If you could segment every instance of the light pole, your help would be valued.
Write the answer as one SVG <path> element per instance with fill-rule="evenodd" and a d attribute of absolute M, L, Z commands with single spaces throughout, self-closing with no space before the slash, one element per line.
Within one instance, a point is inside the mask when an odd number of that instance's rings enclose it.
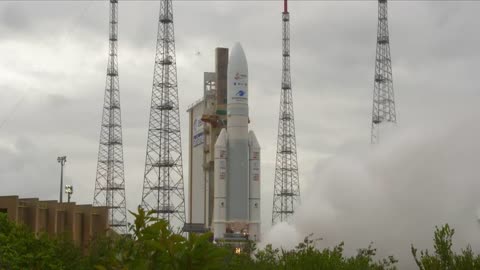
<path fill-rule="evenodd" d="M 57 160 L 61 165 L 61 171 L 60 188 L 60 203 L 63 203 L 63 171 L 64 165 L 66 162 L 66 156 L 60 156 L 62 157 L 58 157 Z"/>
<path fill-rule="evenodd" d="M 73 186 L 71 185 L 65 185 L 65 193 L 67 194 L 68 198 L 68 203 L 70 203 L 71 196 L 73 193 Z"/>

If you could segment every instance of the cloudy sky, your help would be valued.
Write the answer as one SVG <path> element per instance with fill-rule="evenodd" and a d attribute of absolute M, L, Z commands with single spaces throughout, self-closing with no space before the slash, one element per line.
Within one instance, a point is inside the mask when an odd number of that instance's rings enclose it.
<path fill-rule="evenodd" d="M 473 146 L 461 149 L 468 152 L 479 144 L 472 136 L 455 137 L 478 129 L 479 110 L 478 71 L 480 41 L 479 28 L 480 1 L 392 1 L 389 5 L 390 38 L 398 119 L 397 134 L 377 149 L 372 150 L 369 144 L 377 17 L 377 1 L 294 1 L 290 2 L 291 22 L 292 77 L 294 96 L 301 187 L 305 202 L 302 211 L 316 211 L 308 206 L 309 198 L 339 192 L 344 205 L 355 205 L 364 188 L 357 190 L 356 174 L 343 172 L 360 167 L 390 172 L 378 175 L 388 183 L 406 180 L 395 177 L 417 158 L 420 164 L 435 156 L 428 150 L 439 146 L 446 154 L 454 150 L 444 147 L 458 140 Z M 74 200 L 80 203 L 92 203 L 106 70 L 108 26 L 108 1 L 0 1 L 0 195 L 16 194 L 26 197 L 58 199 L 59 166 L 55 157 L 67 154 L 66 182 L 75 185 Z M 174 1 L 176 43 L 183 146 L 187 147 L 187 106 L 201 97 L 203 72 L 214 70 L 214 47 L 231 47 L 236 40 L 242 43 L 249 60 L 251 129 L 255 130 L 262 147 L 262 212 L 265 232 L 270 226 L 275 148 L 281 68 L 281 1 Z M 158 1 L 121 1 L 119 8 L 119 62 L 126 182 L 128 208 L 133 209 L 140 203 L 159 5 Z M 322 235 L 320 227 L 334 224 L 343 220 L 307 220 L 305 215 L 299 219 L 310 226 L 298 225 L 296 229 L 301 234 L 315 231 Z M 411 171 L 406 177 L 420 180 L 440 175 L 430 173 L 443 164 L 432 162 L 426 171 Z M 468 171 L 469 178 L 461 185 L 468 190 L 479 175 L 474 164 L 445 171 Z M 335 180 L 344 183 L 341 188 L 327 184 Z M 184 162 L 186 176 L 188 156 L 185 150 Z M 336 199 L 325 196 L 326 203 L 334 203 Z M 372 196 L 381 205 L 382 199 Z M 365 240 L 357 243 L 366 247 Z M 359 215 L 359 224 L 365 223 Z"/>

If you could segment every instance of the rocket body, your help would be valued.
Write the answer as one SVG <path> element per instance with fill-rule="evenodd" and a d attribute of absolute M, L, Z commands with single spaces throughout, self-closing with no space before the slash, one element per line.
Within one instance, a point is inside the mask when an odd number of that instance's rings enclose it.
<path fill-rule="evenodd" d="M 248 98 L 248 67 L 244 51 L 240 44 L 236 43 L 231 51 L 228 68 L 227 87 L 227 128 L 222 130 L 215 145 L 215 178 L 213 230 L 215 239 L 224 239 L 225 233 L 246 235 L 251 240 L 260 241 L 260 148 L 254 133 L 248 130 L 249 117 Z"/>
<path fill-rule="evenodd" d="M 248 176 L 249 155 L 248 138 L 248 68 L 245 55 L 241 46 L 237 43 L 232 50 L 228 68 L 227 87 L 227 116 L 228 150 L 229 155 L 228 164 L 228 174 L 230 177 L 228 185 L 227 213 L 229 221 L 248 222 L 249 217 L 248 208 L 249 195 Z"/>

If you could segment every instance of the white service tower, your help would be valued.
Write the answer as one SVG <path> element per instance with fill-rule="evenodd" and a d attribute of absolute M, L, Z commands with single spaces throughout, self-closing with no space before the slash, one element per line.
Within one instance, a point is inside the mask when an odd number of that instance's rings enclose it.
<path fill-rule="evenodd" d="M 237 42 L 231 51 L 228 67 L 227 88 L 227 128 L 222 129 L 215 145 L 214 186 L 214 205 L 213 226 L 214 240 L 225 240 L 246 239 L 260 242 L 260 147 L 253 131 L 248 130 L 249 117 L 248 98 L 248 64 L 242 46 Z"/>

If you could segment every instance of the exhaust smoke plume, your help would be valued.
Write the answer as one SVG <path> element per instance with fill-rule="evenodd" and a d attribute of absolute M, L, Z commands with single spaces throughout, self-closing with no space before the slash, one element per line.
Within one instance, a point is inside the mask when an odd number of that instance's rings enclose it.
<path fill-rule="evenodd" d="M 371 241 L 377 249 L 380 257 L 393 255 L 400 260 L 399 265 L 401 269 L 415 269 L 410 250 L 411 243 L 420 249 L 428 248 L 432 251 L 434 227 L 449 223 L 456 231 L 454 238 L 455 249 L 463 248 L 470 243 L 474 251 L 480 251 L 480 224 L 478 220 L 480 201 L 480 126 L 478 122 L 480 114 L 465 116 L 457 116 L 455 124 L 443 123 L 435 127 L 427 126 L 405 128 L 395 127 L 395 133 L 383 133 L 379 145 L 348 146 L 348 151 L 338 154 L 317 167 L 314 180 L 307 182 L 308 186 L 302 195 L 302 204 L 298 209 L 291 225 L 282 223 L 275 226 L 266 236 L 265 242 L 286 248 L 291 248 L 308 234 L 313 233 L 315 237 L 324 239 L 319 242 L 319 248 L 331 247 L 344 240 L 346 247 L 346 253 L 352 256 L 358 248 L 366 248 Z"/>

